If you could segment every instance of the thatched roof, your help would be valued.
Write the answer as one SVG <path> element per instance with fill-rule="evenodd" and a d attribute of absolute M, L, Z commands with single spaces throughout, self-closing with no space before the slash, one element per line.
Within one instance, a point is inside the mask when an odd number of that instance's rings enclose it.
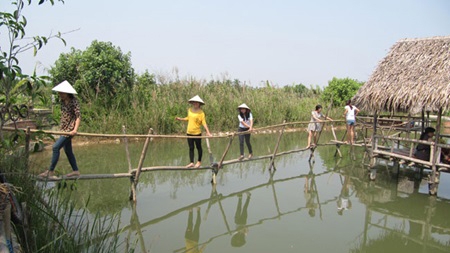
<path fill-rule="evenodd" d="M 440 107 L 445 111 L 450 110 L 450 36 L 444 37 L 435 37 L 419 39 L 406 39 L 398 41 L 391 49 L 387 56 L 380 62 L 370 78 L 360 89 L 353 99 L 353 103 L 359 108 L 371 113 L 383 111 L 388 111 L 392 112 L 401 111 L 405 111 L 415 114 L 420 113 L 423 109 L 431 111 L 438 111 Z"/>

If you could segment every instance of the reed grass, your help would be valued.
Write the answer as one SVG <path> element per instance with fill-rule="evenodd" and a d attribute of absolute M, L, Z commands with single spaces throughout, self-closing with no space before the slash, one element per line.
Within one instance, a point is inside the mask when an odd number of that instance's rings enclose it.
<path fill-rule="evenodd" d="M 75 201 L 73 187 L 50 187 L 44 184 L 39 186 L 26 172 L 26 159 L 21 151 L 0 149 L 1 158 L 0 163 L 1 168 L 9 183 L 21 187 L 15 194 L 20 203 L 26 203 L 27 207 L 25 211 L 27 219 L 23 224 L 16 224 L 14 228 L 24 252 L 123 252 L 119 240 L 118 215 L 103 215 L 99 213 L 92 213 L 88 212 L 89 199 L 81 205 Z"/>
<path fill-rule="evenodd" d="M 190 79 L 181 80 L 177 79 L 167 83 L 158 85 L 135 85 L 133 89 L 127 92 L 122 92 L 115 97 L 112 107 L 106 108 L 100 104 L 82 104 L 83 121 L 79 131 L 105 133 L 121 133 L 122 124 L 126 126 L 129 133 L 145 134 L 151 126 L 158 134 L 183 133 L 187 125 L 174 120 L 177 116 L 182 117 L 186 116 L 189 105 L 187 101 L 195 95 L 199 95 L 206 103 L 203 107 L 209 128 L 213 132 L 235 130 L 238 126 L 237 113 L 237 106 L 244 103 L 250 106 L 255 120 L 255 127 L 279 124 L 285 120 L 288 122 L 309 120 L 311 112 L 317 104 L 322 103 L 320 96 L 321 89 L 297 89 L 290 87 L 279 88 L 268 85 L 264 87 L 251 87 L 242 85 L 237 81 L 224 80 L 220 81 L 213 81 Z M 339 115 L 343 112 L 334 110 L 329 115 Z M 324 109 L 328 108 L 327 104 L 323 105 Z"/>

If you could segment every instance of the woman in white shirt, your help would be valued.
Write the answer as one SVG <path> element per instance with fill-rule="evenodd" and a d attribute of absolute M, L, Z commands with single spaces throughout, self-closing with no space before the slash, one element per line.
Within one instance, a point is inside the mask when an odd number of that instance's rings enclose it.
<path fill-rule="evenodd" d="M 248 132 L 252 131 L 253 127 L 253 117 L 250 108 L 244 103 L 238 107 L 239 114 L 238 115 L 239 125 L 238 132 Z M 250 133 L 245 133 L 247 134 L 243 134 L 239 135 L 240 151 L 240 155 L 238 159 L 240 160 L 244 159 L 244 139 L 247 146 L 249 154 L 248 156 L 249 160 L 253 155 L 252 146 L 250 142 Z"/>
<path fill-rule="evenodd" d="M 351 100 L 348 100 L 346 103 L 344 115 L 346 119 L 347 131 L 347 137 L 348 143 L 350 143 L 352 145 L 354 141 L 354 135 L 355 137 L 354 130 L 356 122 L 356 116 L 359 112 L 360 110 L 351 104 Z"/>

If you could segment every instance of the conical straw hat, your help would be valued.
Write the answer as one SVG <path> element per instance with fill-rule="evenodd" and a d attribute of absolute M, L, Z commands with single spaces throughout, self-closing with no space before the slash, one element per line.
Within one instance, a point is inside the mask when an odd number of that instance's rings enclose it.
<path fill-rule="evenodd" d="M 239 104 L 238 109 L 244 108 L 250 110 L 250 108 L 244 103 L 240 105 Z"/>
<path fill-rule="evenodd" d="M 188 102 L 198 102 L 203 105 L 205 104 L 203 100 L 197 95 L 192 98 L 188 100 L 190 101 Z"/>
<path fill-rule="evenodd" d="M 75 90 L 69 82 L 65 80 L 66 81 L 64 81 L 56 86 L 52 89 L 53 91 L 65 93 L 70 94 L 77 94 L 76 90 Z"/>

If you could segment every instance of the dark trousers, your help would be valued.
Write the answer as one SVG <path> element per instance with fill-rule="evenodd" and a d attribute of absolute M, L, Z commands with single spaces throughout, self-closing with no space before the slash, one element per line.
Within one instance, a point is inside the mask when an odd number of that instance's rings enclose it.
<path fill-rule="evenodd" d="M 238 203 L 234 218 L 235 220 L 235 224 L 238 225 L 246 225 L 248 216 L 247 211 L 249 205 L 250 199 L 250 198 L 251 197 L 247 196 L 243 209 L 242 206 L 242 196 L 238 196 Z"/>
<path fill-rule="evenodd" d="M 249 151 L 249 154 L 252 154 L 252 147 L 250 141 L 250 134 L 242 134 L 244 135 L 239 135 L 240 151 L 240 155 L 244 155 L 244 139 Z M 241 128 L 241 126 L 238 130 L 238 132 L 244 132 L 249 130 L 249 128 Z"/>
<path fill-rule="evenodd" d="M 202 149 L 201 138 L 187 138 L 189 149 L 189 154 L 190 162 L 193 163 L 194 161 L 194 144 L 197 149 L 198 153 L 198 161 L 200 161 L 201 163 L 203 150 Z M 193 135 L 187 134 L 189 136 L 201 136 L 201 134 L 197 135 Z"/>
<path fill-rule="evenodd" d="M 63 148 L 65 152 L 73 171 L 78 171 L 78 169 L 75 157 L 72 150 L 72 145 L 71 141 L 72 137 L 62 136 L 54 143 L 53 147 L 53 151 L 50 168 L 49 169 L 50 171 L 54 171 L 60 156 L 60 149 Z"/>
<path fill-rule="evenodd" d="M 194 227 L 193 218 L 193 213 L 194 212 L 190 211 L 189 212 L 187 227 L 185 233 L 185 238 L 190 240 L 193 241 L 198 242 L 199 240 L 200 228 L 201 220 L 200 209 L 197 209 L 197 215 L 195 225 Z"/>

